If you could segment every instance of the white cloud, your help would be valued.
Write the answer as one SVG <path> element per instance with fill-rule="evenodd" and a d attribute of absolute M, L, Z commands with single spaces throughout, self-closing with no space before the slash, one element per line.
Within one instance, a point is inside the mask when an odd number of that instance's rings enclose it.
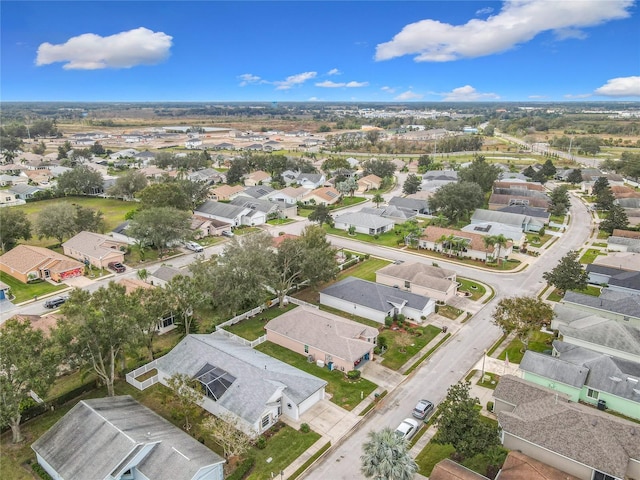
<path fill-rule="evenodd" d="M 281 81 L 270 82 L 278 86 L 275 88 L 278 90 L 287 90 L 293 87 L 293 86 L 302 84 L 308 80 L 315 78 L 317 76 L 317 72 L 305 72 L 298 74 L 289 76 L 285 80 Z"/>
<path fill-rule="evenodd" d="M 495 99 L 500 99 L 499 95 L 492 93 L 480 93 L 473 87 L 469 85 L 456 88 L 449 92 L 443 94 L 443 101 L 450 101 L 454 102 L 461 101 L 477 101 Z"/>
<path fill-rule="evenodd" d="M 621 77 L 608 80 L 606 84 L 595 90 L 594 94 L 606 96 L 617 97 L 640 96 L 640 76 L 632 76 L 628 77 Z"/>
<path fill-rule="evenodd" d="M 334 82 L 327 80 L 328 81 L 319 82 L 314 85 L 318 87 L 329 88 L 340 88 L 344 87 L 349 88 L 357 88 L 369 86 L 369 82 L 358 82 L 354 81 L 346 82 Z"/>
<path fill-rule="evenodd" d="M 159 63 L 167 58 L 172 44 L 172 37 L 162 32 L 155 32 L 143 27 L 104 37 L 91 33 L 84 34 L 71 38 L 64 43 L 55 45 L 48 43 L 43 43 L 38 47 L 36 65 L 41 66 L 64 61 L 63 69 L 93 70 L 108 68 L 129 68 L 139 65 L 153 65 Z"/>
<path fill-rule="evenodd" d="M 334 68 L 327 72 L 327 75 L 331 76 L 334 75 L 339 75 L 343 72 L 338 71 L 340 70 L 336 68 Z"/>
<path fill-rule="evenodd" d="M 541 0 L 518 0 L 504 3 L 500 12 L 485 19 L 472 19 L 462 25 L 453 25 L 429 19 L 406 25 L 391 41 L 377 45 L 375 59 L 379 61 L 409 55 L 416 55 L 414 61 L 440 62 L 479 57 L 502 52 L 529 41 L 542 32 L 549 31 L 559 32 L 560 39 L 570 33 L 570 38 L 576 38 L 578 29 L 597 25 L 612 20 L 626 18 L 631 15 L 629 10 L 633 5 L 633 0 L 616 0 L 600 1 L 578 0 L 573 1 Z"/>
<path fill-rule="evenodd" d="M 382 89 L 381 90 L 391 94 L 396 92 L 396 89 L 388 86 L 384 86 L 380 88 Z"/>
<path fill-rule="evenodd" d="M 242 87 L 250 84 L 261 83 L 262 83 L 262 81 L 261 77 L 252 74 L 246 73 L 248 74 L 243 74 L 238 76 L 239 79 L 241 79 L 241 83 L 239 85 Z"/>
<path fill-rule="evenodd" d="M 544 95 L 529 95 L 528 98 L 533 100 L 544 99 L 549 97 L 545 95 Z"/>
<path fill-rule="evenodd" d="M 401 101 L 406 101 L 422 99 L 423 95 L 409 90 L 409 91 L 404 92 L 395 97 L 394 100 Z"/>
<path fill-rule="evenodd" d="M 584 93 L 586 94 L 566 94 L 565 93 L 564 98 L 569 99 L 579 99 L 588 98 L 592 96 L 592 94 L 588 93 Z"/>
<path fill-rule="evenodd" d="M 476 14 L 477 16 L 486 15 L 491 13 L 495 10 L 491 7 L 486 7 L 476 11 Z"/>

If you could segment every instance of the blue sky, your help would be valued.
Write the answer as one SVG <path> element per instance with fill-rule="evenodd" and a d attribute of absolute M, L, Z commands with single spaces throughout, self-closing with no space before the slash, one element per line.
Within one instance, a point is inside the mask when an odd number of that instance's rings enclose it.
<path fill-rule="evenodd" d="M 141 1 L 79 1 L 61 2 L 1 1 L 1 47 L 0 98 L 4 101 L 387 101 L 494 101 L 640 100 L 640 6 L 632 0 L 518 0 L 511 2 L 477 1 L 227 1 Z"/>

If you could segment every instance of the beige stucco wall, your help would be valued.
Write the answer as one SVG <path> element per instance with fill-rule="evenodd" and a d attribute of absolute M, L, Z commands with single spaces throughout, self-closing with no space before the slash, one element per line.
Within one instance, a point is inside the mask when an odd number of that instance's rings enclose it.
<path fill-rule="evenodd" d="M 436 290 L 427 286 L 410 283 L 409 289 L 405 288 L 405 281 L 402 279 L 384 274 L 376 273 L 376 283 L 378 283 L 392 287 L 398 285 L 398 288 L 420 295 L 429 297 L 435 300 L 446 302 L 455 296 L 456 284 L 452 282 L 450 290 L 444 291 Z"/>

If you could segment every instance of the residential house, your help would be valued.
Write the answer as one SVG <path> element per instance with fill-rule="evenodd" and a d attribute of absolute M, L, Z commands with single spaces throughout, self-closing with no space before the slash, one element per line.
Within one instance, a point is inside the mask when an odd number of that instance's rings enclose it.
<path fill-rule="evenodd" d="M 408 319 L 420 323 L 423 317 L 435 312 L 435 300 L 427 297 L 384 285 L 371 282 L 354 277 L 348 277 L 326 288 L 320 292 L 320 303 L 339 310 L 373 320 L 383 324 L 386 317 L 402 314 Z"/>
<path fill-rule="evenodd" d="M 401 224 L 416 218 L 416 213 L 412 210 L 394 206 L 383 206 L 378 208 L 368 207 L 364 207 L 360 209 L 359 213 L 379 216 L 394 221 L 395 224 Z"/>
<path fill-rule="evenodd" d="M 428 200 L 408 197 L 400 197 L 394 196 L 389 200 L 388 205 L 407 210 L 411 210 L 417 215 L 430 215 L 431 213 L 428 202 Z"/>
<path fill-rule="evenodd" d="M 136 150 L 131 148 L 131 149 L 120 150 L 120 151 L 113 153 L 109 156 L 110 160 L 119 160 L 125 158 L 133 158 L 140 153 L 140 152 Z"/>
<path fill-rule="evenodd" d="M 500 212 L 511 213 L 534 217 L 535 218 L 540 219 L 543 223 L 548 224 L 550 219 L 550 213 L 546 209 L 524 205 L 510 205 L 496 209 Z"/>
<path fill-rule="evenodd" d="M 316 189 L 324 185 L 326 178 L 324 174 L 306 173 L 301 173 L 295 178 L 298 185 L 307 189 Z"/>
<path fill-rule="evenodd" d="M 191 436 L 139 403 L 129 395 L 82 400 L 78 403 L 46 432 L 32 444 L 38 463 L 53 479 L 61 480 L 82 479 L 107 479 L 120 480 L 135 479 L 162 480 L 223 480 L 225 460 Z"/>
<path fill-rule="evenodd" d="M 447 302 L 455 297 L 458 287 L 455 271 L 446 269 L 439 267 L 416 262 L 411 263 L 391 264 L 376 271 L 376 282 L 380 284 L 402 289 L 422 296 L 429 297 L 441 302 Z"/>
<path fill-rule="evenodd" d="M 7 190 L 0 190 L 0 207 L 6 207 L 18 205 L 27 203 L 24 200 L 18 199 L 14 193 Z"/>
<path fill-rule="evenodd" d="M 256 217 L 245 221 L 245 224 L 251 225 L 252 224 L 256 225 L 265 223 L 268 220 L 279 218 L 285 218 L 297 215 L 297 205 L 287 206 L 277 204 L 268 200 L 256 199 L 242 196 L 238 196 L 231 201 L 230 204 L 251 209 L 251 213 L 247 214 L 247 217 Z M 257 219 L 264 215 L 264 221 Z"/>
<path fill-rule="evenodd" d="M 7 186 L 11 186 L 19 184 L 27 184 L 30 178 L 26 175 L 12 175 L 0 174 L 0 186 L 4 187 Z"/>
<path fill-rule="evenodd" d="M 519 451 L 513 450 L 508 453 L 502 467 L 495 478 L 495 480 L 579 480 L 578 478 L 526 455 Z M 434 480 L 431 475 L 430 480 Z"/>
<path fill-rule="evenodd" d="M 595 312 L 578 309 L 571 305 L 559 303 L 554 306 L 554 318 L 551 324 L 551 328 L 558 331 L 562 340 L 567 343 L 585 348 L 608 355 L 640 363 L 640 326 L 623 321 L 605 317 Z"/>
<path fill-rule="evenodd" d="M 616 229 L 614 229 L 611 236 L 607 240 L 607 249 L 612 251 L 640 253 L 640 232 Z"/>
<path fill-rule="evenodd" d="M 357 190 L 358 193 L 363 193 L 369 190 L 376 190 L 381 188 L 382 183 L 382 179 L 375 175 L 371 174 L 361 178 L 357 180 L 358 189 Z"/>
<path fill-rule="evenodd" d="M 160 382 L 166 386 L 168 378 L 177 373 L 185 374 L 197 381 L 205 394 L 201 404 L 204 409 L 217 416 L 228 414 L 237 420 L 239 428 L 252 436 L 257 436 L 272 427 L 282 414 L 298 422 L 304 413 L 324 397 L 327 382 L 229 338 L 223 330 L 208 334 L 189 334 L 167 354 L 152 362 L 148 367 L 155 367 L 158 373 L 151 378 L 152 383 Z"/>
<path fill-rule="evenodd" d="M 155 154 L 147 150 L 143 151 L 133 155 L 133 158 L 139 165 L 146 166 L 150 165 L 155 159 Z"/>
<path fill-rule="evenodd" d="M 251 209 L 244 207 L 208 200 L 194 210 L 194 214 L 201 217 L 213 219 L 229 224 L 233 228 L 246 223 L 242 223 L 245 216 L 251 212 Z M 266 214 L 264 217 L 264 221 L 266 221 Z"/>
<path fill-rule="evenodd" d="M 376 214 L 365 213 L 361 212 L 350 212 L 339 215 L 334 218 L 334 224 L 335 228 L 348 231 L 353 227 L 357 233 L 361 233 L 371 235 L 378 235 L 392 230 L 395 225 L 394 221 Z"/>
<path fill-rule="evenodd" d="M 221 201 L 226 201 L 230 200 L 236 196 L 245 189 L 244 187 L 239 185 L 234 186 L 228 185 L 221 185 L 217 187 L 210 190 L 210 198 L 214 200 Z"/>
<path fill-rule="evenodd" d="M 569 396 L 570 401 L 585 403 L 620 413 L 628 417 L 640 420 L 640 364 L 629 360 L 614 357 L 579 346 L 557 340 L 553 341 L 553 356 L 527 350 L 519 366 L 524 379 L 545 387 L 559 391 Z"/>
<path fill-rule="evenodd" d="M 270 174 L 264 171 L 258 170 L 245 175 L 244 182 L 245 186 L 254 186 L 266 184 L 270 183 L 273 180 Z"/>
<path fill-rule="evenodd" d="M 14 195 L 16 199 L 25 200 L 29 200 L 34 198 L 35 194 L 39 192 L 44 190 L 43 188 L 26 184 L 16 184 L 5 190 L 5 192 L 9 193 Z"/>
<path fill-rule="evenodd" d="M 528 206 L 536 208 L 547 209 L 549 206 L 550 201 L 546 194 L 540 192 L 534 191 L 512 189 L 510 190 L 504 189 L 495 190 L 490 196 L 488 206 L 490 210 L 501 210 L 505 207 L 510 206 Z"/>
<path fill-rule="evenodd" d="M 184 146 L 185 144 L 185 148 L 190 149 L 197 149 L 202 146 L 203 142 L 200 138 L 191 138 L 187 140 L 186 140 Z"/>
<path fill-rule="evenodd" d="M 510 240 L 515 248 L 521 248 L 526 242 L 526 236 L 521 229 L 513 226 L 495 222 L 484 222 L 486 223 L 471 224 L 461 228 L 461 232 L 467 232 L 476 233 L 484 237 L 491 236 L 497 236 L 501 235 Z"/>
<path fill-rule="evenodd" d="M 332 205 L 340 201 L 341 195 L 334 187 L 319 187 L 307 193 L 302 199 L 303 204 L 327 205 Z"/>
<path fill-rule="evenodd" d="M 64 254 L 81 261 L 86 265 L 90 264 L 97 268 L 106 268 L 109 262 L 114 262 L 124 263 L 125 251 L 129 243 L 117 240 L 110 236 L 86 231 L 82 231 L 62 244 Z"/>
<path fill-rule="evenodd" d="M 522 452 L 526 455 L 583 480 L 602 480 L 632 478 L 640 478 L 640 443 L 638 439 L 640 428 L 637 424 L 600 411 L 592 407 L 568 401 L 566 396 L 558 392 L 532 383 L 511 375 L 504 375 L 494 391 L 494 407 L 501 430 L 501 439 L 505 448 Z"/>
<path fill-rule="evenodd" d="M 71 278 L 84 275 L 84 264 L 51 250 L 45 248 L 21 244 L 0 256 L 0 270 L 9 275 L 24 283 L 33 280 L 40 279 L 44 280 L 49 279 L 58 282 Z"/>
<path fill-rule="evenodd" d="M 603 288 L 599 297 L 570 291 L 567 291 L 561 303 L 575 309 L 584 311 L 635 326 L 640 327 L 640 295 L 630 294 L 625 292 L 615 291 L 608 288 Z"/>
<path fill-rule="evenodd" d="M 539 217 L 534 217 L 526 215 L 482 209 L 476 209 L 473 214 L 470 221 L 471 225 L 491 222 L 492 223 L 500 223 L 509 226 L 515 227 L 520 229 L 524 232 L 532 232 L 536 233 L 543 229 L 545 224 Z"/>
<path fill-rule="evenodd" d="M 53 173 L 48 169 L 41 169 L 37 170 L 29 170 L 23 173 L 27 176 L 29 184 L 33 185 L 37 185 L 43 188 L 49 188 L 53 179 Z"/>
<path fill-rule="evenodd" d="M 612 252 L 610 250 L 606 256 L 602 255 L 597 256 L 593 263 L 602 266 L 607 266 L 620 269 L 625 269 L 629 271 L 640 271 L 640 252 L 636 253 L 632 252 Z"/>
<path fill-rule="evenodd" d="M 192 276 L 192 273 L 187 269 L 179 269 L 169 266 L 163 265 L 151 273 L 148 279 L 150 284 L 159 286 L 163 287 L 173 279 L 177 276 Z"/>
<path fill-rule="evenodd" d="M 212 168 L 207 168 L 195 171 L 188 174 L 187 178 L 193 182 L 203 183 L 208 184 L 221 183 L 226 180 L 226 175 L 224 175 Z"/>
<path fill-rule="evenodd" d="M 265 185 L 258 185 L 254 186 L 245 188 L 234 197 L 242 196 L 255 199 L 267 199 L 269 195 L 275 191 L 272 187 Z"/>
<path fill-rule="evenodd" d="M 308 189 L 301 187 L 287 187 L 281 190 L 276 190 L 269 194 L 268 194 L 267 198 L 271 201 L 281 204 L 290 205 L 295 205 L 302 200 L 303 197 L 308 193 Z"/>
<path fill-rule="evenodd" d="M 493 183 L 494 192 L 497 189 L 522 190 L 544 192 L 546 191 L 545 187 L 540 183 L 521 181 L 504 180 L 500 180 Z"/>
<path fill-rule="evenodd" d="M 134 245 L 139 242 L 134 238 L 127 235 L 127 230 L 129 227 L 130 222 L 127 220 L 114 228 L 110 233 L 111 237 L 116 241 L 128 244 L 129 245 Z"/>
<path fill-rule="evenodd" d="M 418 241 L 417 247 L 460 257 L 484 261 L 490 260 L 505 259 L 512 253 L 513 244 L 510 240 L 505 246 L 493 245 L 485 245 L 484 236 L 477 233 L 467 232 L 447 228 L 432 226 L 428 226 L 423 231 Z"/>
<path fill-rule="evenodd" d="M 460 464 L 455 462 L 449 458 L 445 458 L 437 463 L 429 476 L 429 480 L 489 480 L 488 478 L 467 468 Z"/>
<path fill-rule="evenodd" d="M 442 186 L 452 183 L 458 183 L 458 178 L 457 171 L 451 170 L 436 170 L 432 171 L 428 171 L 423 175 L 420 190 L 424 192 L 434 192 Z"/>
<path fill-rule="evenodd" d="M 232 229 L 230 224 L 216 219 L 208 218 L 193 214 L 190 227 L 195 233 L 195 238 L 201 238 L 209 236 L 219 236 L 223 234 L 223 232 L 230 232 Z"/>
<path fill-rule="evenodd" d="M 589 275 L 589 283 L 608 286 L 608 290 L 640 295 L 640 271 L 616 268 L 604 266 L 597 264 L 588 264 L 586 270 Z"/>
<path fill-rule="evenodd" d="M 349 371 L 360 367 L 367 361 L 373 358 L 373 353 L 379 330 L 315 308 L 300 306 L 273 319 L 265 327 L 267 340 L 295 352 L 305 356 L 314 362 L 319 361 L 331 370 Z"/>

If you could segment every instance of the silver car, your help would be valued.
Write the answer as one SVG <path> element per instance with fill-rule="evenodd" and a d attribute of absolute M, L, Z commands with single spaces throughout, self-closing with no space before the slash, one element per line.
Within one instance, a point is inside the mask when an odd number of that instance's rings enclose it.
<path fill-rule="evenodd" d="M 396 435 L 407 440 L 410 440 L 414 436 L 418 429 L 419 425 L 415 420 L 410 418 L 405 418 L 400 424 L 395 431 Z"/>

